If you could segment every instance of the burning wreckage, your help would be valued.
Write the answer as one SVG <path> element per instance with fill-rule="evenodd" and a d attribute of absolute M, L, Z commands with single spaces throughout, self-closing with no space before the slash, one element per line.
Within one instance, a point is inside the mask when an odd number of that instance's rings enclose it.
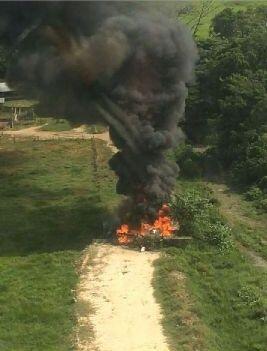
<path fill-rule="evenodd" d="M 146 223 L 143 220 L 138 228 L 132 228 L 127 224 L 123 224 L 118 228 L 116 232 L 118 241 L 119 244 L 126 245 L 136 242 L 142 244 L 144 238 L 148 237 L 156 239 L 163 239 L 172 237 L 179 229 L 179 225 L 177 221 L 175 226 L 170 216 L 170 208 L 167 204 L 163 204 L 161 208 L 159 209 L 157 218 L 155 220 L 152 224 Z"/>
<path fill-rule="evenodd" d="M 119 3 L 83 2 L 62 2 L 37 4 L 33 2 L 25 6 L 19 3 L 14 7 L 11 3 L 5 5 L 5 20 L 2 24 L 0 34 L 16 44 L 16 51 L 8 72 L 8 82 L 12 87 L 28 92 L 31 97 L 39 100 L 42 113 L 63 116 L 74 122 L 91 123 L 102 123 L 109 126 L 111 139 L 119 151 L 110 159 L 110 167 L 118 177 L 117 193 L 124 195 L 125 199 L 119 211 L 119 220 L 121 224 L 117 230 L 118 243 L 127 244 L 138 238 L 156 234 L 164 238 L 172 236 L 178 230 L 178 224 L 172 224 L 168 204 L 179 170 L 178 165 L 166 157 L 166 152 L 175 147 L 185 139 L 179 124 L 183 119 L 187 89 L 186 84 L 192 79 L 194 64 L 197 58 L 197 51 L 190 32 L 178 21 L 173 22 L 161 14 L 152 14 L 134 11 L 129 15 Z"/>

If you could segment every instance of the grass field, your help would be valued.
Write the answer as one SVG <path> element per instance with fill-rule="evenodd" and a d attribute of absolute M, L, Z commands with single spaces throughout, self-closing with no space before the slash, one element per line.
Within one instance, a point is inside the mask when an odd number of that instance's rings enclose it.
<path fill-rule="evenodd" d="M 92 145 L 90 141 L 20 141 L 14 143 L 2 137 L 0 141 L 0 177 L 1 181 L 0 196 L 0 241 L 0 351 L 62 351 L 71 350 L 73 328 L 75 324 L 73 291 L 77 283 L 76 263 L 83 249 L 92 239 L 103 234 L 102 219 L 107 218 L 109 209 L 116 203 L 114 177 L 107 164 L 110 152 L 101 141 L 95 141 L 98 158 L 97 175 L 92 160 Z"/>
<path fill-rule="evenodd" d="M 208 37 L 211 23 L 214 16 L 226 8 L 231 8 L 235 11 L 245 10 L 249 8 L 254 8 L 263 5 L 267 5 L 267 0 L 247 0 L 243 1 L 223 0 L 216 0 L 212 2 L 210 1 L 211 6 L 208 6 L 203 17 L 203 19 L 200 24 L 196 36 L 199 38 L 204 38 Z M 193 4 L 192 13 L 185 14 L 180 16 L 181 20 L 185 23 L 192 27 L 196 22 L 195 17 L 196 19 L 203 3 L 199 0 L 190 2 Z M 187 4 L 191 1 L 188 1 Z M 208 3 L 208 1 L 205 2 Z"/>
<path fill-rule="evenodd" d="M 86 132 L 92 134 L 96 134 L 103 133 L 108 130 L 107 129 L 105 126 L 101 125 L 98 125 L 95 124 L 91 125 L 87 125 L 86 128 Z"/>
<path fill-rule="evenodd" d="M 106 223 L 119 198 L 115 193 L 115 177 L 108 167 L 108 160 L 112 154 L 103 142 L 95 140 L 47 141 L 18 141 L 14 143 L 3 137 L 0 140 L 0 177 L 1 181 L 0 196 L 0 240 L 0 351 L 65 351 L 72 350 L 73 332 L 76 322 L 75 317 L 74 290 L 78 281 L 77 266 L 83 249 L 95 237 L 103 237 L 106 233 Z M 222 253 L 212 246 L 195 241 L 184 249 L 164 249 L 161 259 L 157 262 L 154 283 L 156 295 L 162 305 L 164 314 L 164 325 L 173 350 L 186 351 L 190 350 L 211 351 L 265 351 L 264 329 L 266 318 L 266 298 L 264 294 L 266 287 L 266 278 L 264 271 L 253 266 L 249 260 L 235 248 L 227 252 Z M 180 180 L 177 184 L 177 189 L 182 192 L 189 188 L 202 187 L 201 183 Z M 94 149 L 96 149 L 97 163 L 93 155 Z"/>
<path fill-rule="evenodd" d="M 175 19 L 179 19 L 190 27 L 194 27 L 194 25 L 197 21 L 198 15 L 201 10 L 203 2 L 202 0 L 184 1 L 185 0 L 173 1 L 166 1 L 144 2 L 137 2 L 139 7 L 141 3 L 141 6 L 152 11 L 156 10 L 166 14 L 170 18 Z M 205 4 L 209 4 L 204 12 L 204 15 L 202 19 L 196 36 L 199 38 L 206 38 L 209 34 L 209 30 L 212 19 L 216 14 L 229 7 L 236 11 L 241 10 L 245 10 L 250 7 L 256 7 L 267 4 L 267 0 L 213 0 L 215 1 L 204 0 Z M 185 9 L 184 13 L 180 13 L 181 9 Z"/>
<path fill-rule="evenodd" d="M 253 250 L 258 253 L 267 260 L 267 235 L 266 231 L 267 225 L 267 214 L 258 210 L 255 207 L 252 202 L 246 201 L 243 196 L 231 190 L 223 184 L 218 184 L 209 182 L 205 183 L 213 192 L 220 204 L 220 211 L 221 213 L 233 228 L 233 235 L 235 236 L 236 240 L 246 247 Z"/>
<path fill-rule="evenodd" d="M 43 123 L 46 123 L 46 125 L 41 128 L 41 130 L 46 131 L 56 131 L 54 132 L 66 131 L 70 130 L 73 128 L 70 123 L 66 120 L 64 119 L 46 118 L 40 118 L 41 122 L 43 119 Z"/>
<path fill-rule="evenodd" d="M 164 322 L 165 329 L 170 340 L 173 350 L 185 351 L 198 349 L 208 351 L 266 351 L 266 311 L 267 307 L 266 290 L 267 286 L 266 271 L 253 266 L 247 257 L 242 254 L 235 246 L 230 250 L 222 253 L 213 247 L 194 240 L 192 244 L 183 249 L 166 249 L 161 259 L 157 262 L 154 283 L 156 294 L 163 307 L 165 317 Z M 184 181 L 180 181 L 178 187 L 180 192 L 192 189 L 206 188 L 200 183 Z"/>

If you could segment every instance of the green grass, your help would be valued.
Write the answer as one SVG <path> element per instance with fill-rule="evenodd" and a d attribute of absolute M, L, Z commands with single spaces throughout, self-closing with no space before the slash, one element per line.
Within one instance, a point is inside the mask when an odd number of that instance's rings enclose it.
<path fill-rule="evenodd" d="M 44 120 L 45 121 L 43 122 L 48 124 L 44 126 L 40 129 L 42 130 L 45 131 L 54 131 L 58 132 L 63 131 L 68 131 L 72 129 L 73 128 L 69 122 L 70 121 L 68 121 L 64 119 L 60 119 L 48 118 Z"/>
<path fill-rule="evenodd" d="M 191 28 L 194 23 L 196 23 L 203 1 L 209 4 L 210 0 L 182 0 L 176 1 L 161 0 L 157 1 L 139 1 L 127 3 L 121 7 L 126 13 L 131 15 L 132 11 L 137 9 L 142 12 L 150 11 L 151 12 L 159 12 L 174 20 L 180 20 Z M 226 8 L 229 7 L 236 11 L 241 10 L 245 10 L 250 7 L 256 7 L 267 4 L 267 0 L 214 0 L 211 7 L 206 11 L 198 31 L 197 33 L 197 37 L 202 39 L 208 37 L 210 25 L 214 16 Z M 188 7 L 189 11 L 181 15 L 180 10 Z"/>
<path fill-rule="evenodd" d="M 243 351 L 265 351 L 266 341 L 264 334 L 266 318 L 266 300 L 264 296 L 266 289 L 266 277 L 262 272 L 255 268 L 236 250 L 226 255 L 222 255 L 210 247 L 206 246 L 199 246 L 195 243 L 185 249 L 172 249 L 166 250 L 165 255 L 156 264 L 156 273 L 154 282 L 157 292 L 157 296 L 162 305 L 164 313 L 164 325 L 171 342 L 172 350 L 182 351 L 187 350 L 195 350 L 196 345 L 202 351 L 222 351 L 226 350 Z M 180 272 L 186 276 L 186 287 L 191 300 L 190 313 L 194 316 L 192 325 L 186 323 L 186 316 L 184 312 L 184 302 L 179 292 L 181 288 L 179 281 L 174 282 L 172 278 Z"/>
<path fill-rule="evenodd" d="M 233 235 L 242 245 L 257 252 L 267 260 L 267 235 L 266 231 L 267 223 L 267 214 L 263 213 L 256 209 L 252 202 L 245 200 L 243 196 L 231 190 L 224 184 L 219 184 L 208 182 L 207 185 L 213 192 L 213 196 L 220 202 L 220 211 L 221 213 L 233 228 Z"/>
<path fill-rule="evenodd" d="M 154 282 L 157 297 L 163 308 L 165 329 L 173 350 L 186 351 L 192 350 L 215 351 L 261 351 L 266 350 L 266 310 L 267 306 L 266 295 L 266 274 L 264 270 L 254 267 L 248 259 L 235 248 L 221 254 L 215 247 L 195 241 L 184 249 L 166 249 L 161 259 L 157 261 Z M 180 191 L 190 188 L 201 189 L 201 183 L 179 181 L 179 187 Z M 192 302 L 188 302 L 188 298 L 182 291 L 187 289 L 187 294 Z M 181 274 L 185 277 L 181 285 L 181 280 L 177 279 Z M 187 323 L 189 315 L 191 322 Z"/>
<path fill-rule="evenodd" d="M 112 154 L 103 141 L 96 140 L 22 141 L 13 142 L 3 137 L 0 140 L 0 224 L 0 351 L 72 351 L 73 331 L 76 324 L 73 290 L 77 282 L 77 263 L 84 248 L 95 237 L 103 237 L 112 210 L 120 198 L 115 193 L 115 177 L 108 167 L 108 160 Z M 163 307 L 164 317 L 164 326 L 173 350 L 186 351 L 192 350 L 209 351 L 265 351 L 264 332 L 264 317 L 266 319 L 266 302 L 264 298 L 266 279 L 262 271 L 257 269 L 236 249 L 222 255 L 216 248 L 195 242 L 184 249 L 166 249 L 157 264 L 154 282 L 157 297 Z M 176 188 L 181 191 L 188 188 L 206 189 L 201 182 L 191 182 L 179 181 Z M 97 150 L 97 168 L 93 163 L 93 146 L 94 142 Z"/>
<path fill-rule="evenodd" d="M 66 351 L 72 349 L 72 334 L 75 324 L 73 291 L 77 281 L 76 265 L 82 250 L 92 239 L 103 235 L 103 222 L 109 218 L 109 211 L 117 201 L 115 193 L 115 179 L 106 162 L 110 157 L 110 152 L 103 142 L 95 140 L 98 153 L 97 174 L 92 164 L 92 148 L 91 141 L 20 141 L 13 143 L 2 137 L 0 143 L 0 221 L 1 225 L 0 234 L 0 351 Z"/>
<path fill-rule="evenodd" d="M 101 125 L 93 124 L 95 125 L 86 125 L 86 132 L 92 134 L 90 133 L 94 134 L 105 133 L 103 132 L 107 131 L 107 128 L 105 126 Z"/>
<path fill-rule="evenodd" d="M 14 128 L 13 126 L 12 130 L 18 130 L 26 128 L 31 128 L 29 127 L 37 126 L 42 124 L 42 121 L 38 120 L 39 119 L 33 120 L 25 120 L 22 119 L 17 122 L 14 123 Z"/>
<path fill-rule="evenodd" d="M 214 16 L 226 8 L 231 8 L 235 11 L 246 10 L 247 8 L 254 7 L 254 8 L 262 5 L 267 4 L 267 0 L 260 0 L 262 1 L 256 0 L 252 1 L 248 0 L 232 1 L 234 0 L 215 0 L 212 5 L 208 11 L 207 15 L 204 16 L 202 21 L 197 32 L 197 37 L 202 39 L 208 37 L 211 23 Z M 192 3 L 193 5 L 192 12 L 181 16 L 181 20 L 190 27 L 195 23 L 199 12 L 203 2 L 199 1 L 191 1 L 185 2 L 185 4 Z"/>

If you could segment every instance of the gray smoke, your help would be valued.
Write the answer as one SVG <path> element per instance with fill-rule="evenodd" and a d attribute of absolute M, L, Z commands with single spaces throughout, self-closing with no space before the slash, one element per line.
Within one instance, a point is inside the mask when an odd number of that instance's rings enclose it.
<path fill-rule="evenodd" d="M 178 126 L 183 117 L 185 99 L 187 94 L 186 83 L 192 79 L 193 67 L 197 57 L 196 48 L 191 36 L 187 29 L 177 21 L 175 23 L 160 14 L 146 14 L 134 11 L 127 15 L 116 6 L 109 3 L 76 3 L 32 4 L 26 3 L 16 11 L 21 11 L 20 21 L 14 23 L 14 11 L 6 8 L 8 22 L 2 26 L 2 33 L 7 32 L 10 27 L 15 34 L 9 35 L 15 43 L 14 54 L 8 73 L 8 81 L 18 89 L 21 89 L 40 101 L 40 108 L 44 111 L 66 117 L 74 121 L 106 123 L 109 127 L 111 138 L 119 150 L 110 161 L 110 165 L 118 177 L 117 192 L 126 195 L 128 199 L 123 214 L 129 221 L 137 223 L 142 219 L 152 220 L 161 204 L 168 200 L 174 186 L 178 171 L 178 166 L 165 158 L 167 150 L 176 146 L 183 138 L 183 133 Z"/>

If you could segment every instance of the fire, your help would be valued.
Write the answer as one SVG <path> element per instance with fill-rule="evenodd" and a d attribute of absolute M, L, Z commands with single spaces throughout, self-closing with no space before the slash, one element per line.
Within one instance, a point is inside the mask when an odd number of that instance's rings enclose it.
<path fill-rule="evenodd" d="M 121 244 L 127 244 L 128 242 L 129 226 L 126 224 L 122 224 L 120 228 L 118 230 L 117 228 L 117 232 L 118 242 Z"/>
<path fill-rule="evenodd" d="M 151 224 L 144 222 L 141 223 L 140 228 L 136 229 L 132 229 L 128 224 L 122 224 L 116 231 L 119 244 L 128 244 L 132 242 L 135 236 L 139 236 L 143 237 L 149 234 L 154 231 L 158 232 L 162 238 L 167 238 L 172 236 L 174 232 L 179 229 L 178 227 L 173 225 L 172 221 L 170 215 L 169 217 L 170 209 L 167 204 L 164 204 L 158 212 L 158 216 L 155 221 Z"/>

